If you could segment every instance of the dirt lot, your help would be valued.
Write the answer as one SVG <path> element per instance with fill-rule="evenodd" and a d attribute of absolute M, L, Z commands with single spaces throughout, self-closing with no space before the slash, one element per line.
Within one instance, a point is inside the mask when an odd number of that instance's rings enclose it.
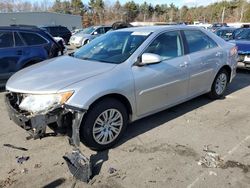
<path fill-rule="evenodd" d="M 87 186 L 83 183 L 77 182 L 76 187 L 164 187 L 250 187 L 250 99 L 250 72 L 245 71 L 241 71 L 229 88 L 225 99 L 212 101 L 203 96 L 165 111 L 131 124 L 128 129 L 124 138 L 116 148 L 106 151 L 97 153 L 88 149 L 84 146 L 81 147 L 82 152 L 89 157 L 92 153 L 92 162 L 94 166 L 94 176 L 91 182 Z M 0 187 L 70 187 L 74 182 L 70 173 L 62 157 L 67 152 L 72 151 L 68 143 L 67 137 L 49 137 L 39 140 L 26 140 L 27 133 L 8 119 L 3 100 L 4 93 L 0 93 L 0 100 L 1 119 L 0 144 Z M 210 145 L 210 149 L 215 151 L 222 156 L 225 162 L 229 160 L 235 161 L 222 168 L 205 168 L 197 164 L 200 157 L 204 155 L 203 149 L 204 145 Z M 28 151 L 22 151 L 4 147 L 3 144 L 12 144 L 16 146 L 28 148 Z M 21 155 L 30 156 L 30 159 L 22 164 L 16 163 L 16 157 Z M 117 173 L 111 174 L 108 172 L 110 167 L 117 169 Z"/>

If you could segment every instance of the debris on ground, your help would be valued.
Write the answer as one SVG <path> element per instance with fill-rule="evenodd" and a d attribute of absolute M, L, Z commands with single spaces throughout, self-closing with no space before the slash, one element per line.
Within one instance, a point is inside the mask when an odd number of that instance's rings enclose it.
<path fill-rule="evenodd" d="M 11 179 L 11 177 L 8 177 L 6 180 L 0 181 L 0 188 L 8 187 L 12 185 L 16 182 L 18 181 L 16 180 Z"/>
<path fill-rule="evenodd" d="M 217 173 L 213 171 L 209 171 L 209 175 L 211 176 L 212 175 L 217 176 Z"/>
<path fill-rule="evenodd" d="M 149 180 L 148 182 L 152 183 L 156 183 L 156 181 L 154 180 Z"/>
<path fill-rule="evenodd" d="M 21 170 L 21 173 L 27 174 L 28 173 L 28 169 L 26 168 L 25 168 Z"/>
<path fill-rule="evenodd" d="M 66 161 L 70 171 L 72 174 L 76 179 L 87 183 L 89 180 L 92 174 L 91 164 L 89 159 L 86 157 L 77 149 L 78 150 L 73 150 L 73 152 L 71 153 L 66 153 L 63 157 L 65 161 Z"/>
<path fill-rule="evenodd" d="M 131 147 L 133 148 L 129 148 L 128 151 L 129 152 L 134 152 L 136 149 L 136 147 Z"/>
<path fill-rule="evenodd" d="M 223 169 L 232 168 L 241 168 L 244 173 L 248 173 L 250 170 L 250 165 L 246 165 L 236 161 L 229 160 L 225 162 L 220 156 L 220 155 L 216 153 L 216 152 L 209 149 L 209 146 L 204 146 L 203 152 L 204 151 L 206 152 L 204 156 L 201 157 L 198 163 L 198 165 L 201 165 L 208 168 L 219 168 Z M 217 175 L 215 172 L 211 171 L 210 170 L 209 175 Z"/>
<path fill-rule="evenodd" d="M 219 154 L 214 151 L 210 150 L 208 145 L 205 145 L 203 151 L 205 151 L 206 152 L 204 156 L 202 156 L 198 162 L 198 165 L 202 165 L 203 167 L 212 168 L 217 168 L 222 166 L 223 165 L 223 161 L 220 156 Z"/>
<path fill-rule="evenodd" d="M 11 148 L 16 149 L 23 151 L 28 151 L 28 149 L 27 148 L 19 147 L 15 146 L 11 144 L 3 144 L 3 146 Z"/>
<path fill-rule="evenodd" d="M 241 170 L 245 173 L 249 172 L 250 168 L 250 165 L 246 165 L 236 161 L 230 161 L 230 160 L 226 162 L 221 166 L 222 169 L 233 168 L 238 168 L 243 169 Z"/>
<path fill-rule="evenodd" d="M 16 156 L 17 162 L 17 163 L 22 164 L 24 163 L 22 162 L 28 161 L 30 157 L 28 156 L 20 156 L 22 157 Z"/>
<path fill-rule="evenodd" d="M 228 116 L 230 113 L 230 111 L 227 111 L 225 115 L 226 116 Z"/>
<path fill-rule="evenodd" d="M 108 169 L 108 173 L 110 174 L 114 174 L 113 173 L 117 172 L 117 170 L 115 168 L 111 167 Z"/>
<path fill-rule="evenodd" d="M 9 174 L 11 174 L 15 172 L 15 169 L 11 169 L 8 173 Z"/>
<path fill-rule="evenodd" d="M 41 168 L 41 164 L 36 164 L 35 163 L 34 168 Z"/>

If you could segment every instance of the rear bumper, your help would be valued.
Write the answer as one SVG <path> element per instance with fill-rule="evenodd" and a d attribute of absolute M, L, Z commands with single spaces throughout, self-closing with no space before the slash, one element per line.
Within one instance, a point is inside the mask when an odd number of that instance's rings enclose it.
<path fill-rule="evenodd" d="M 239 68 L 245 68 L 250 69 L 250 54 L 238 54 L 238 58 L 239 56 L 237 66 Z"/>

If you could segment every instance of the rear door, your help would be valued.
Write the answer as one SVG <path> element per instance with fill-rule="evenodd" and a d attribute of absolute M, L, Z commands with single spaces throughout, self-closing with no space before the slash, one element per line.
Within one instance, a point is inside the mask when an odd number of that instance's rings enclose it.
<path fill-rule="evenodd" d="M 161 34 L 152 41 L 152 42 L 144 52 L 145 53 L 151 53 L 160 55 L 163 59 L 162 62 L 141 67 L 133 66 L 132 70 L 134 76 L 136 93 L 137 111 L 137 116 L 144 116 L 153 112 L 155 112 L 180 102 L 186 99 L 187 95 L 189 78 L 188 65 L 188 56 L 184 54 L 184 50 L 182 41 L 181 36 L 179 31 L 172 31 Z"/>
<path fill-rule="evenodd" d="M 25 62 L 35 61 L 40 61 L 46 59 L 49 55 L 49 57 L 53 57 L 51 54 L 51 46 L 49 45 L 49 41 L 43 37 L 39 34 L 34 32 L 19 32 L 19 34 L 26 45 L 24 49 L 23 47 L 23 53 L 25 60 Z"/>
<path fill-rule="evenodd" d="M 14 42 L 14 35 L 12 31 L 10 31 L 0 30 L 0 78 L 1 80 L 7 78 L 17 70 L 17 62 L 18 62 L 21 55 L 22 55 L 22 51 L 19 51 L 19 49 L 15 47 Z"/>
<path fill-rule="evenodd" d="M 189 54 L 190 60 L 189 70 L 190 72 L 190 80 L 188 92 L 188 96 L 191 97 L 202 93 L 207 92 L 211 89 L 211 85 L 213 81 L 216 68 L 222 59 L 223 54 L 221 49 L 213 40 L 200 30 L 185 30 L 184 33 Z"/>

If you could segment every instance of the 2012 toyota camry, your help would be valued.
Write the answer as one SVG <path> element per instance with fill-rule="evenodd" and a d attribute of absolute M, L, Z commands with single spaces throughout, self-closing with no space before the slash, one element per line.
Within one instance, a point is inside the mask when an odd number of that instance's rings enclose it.
<path fill-rule="evenodd" d="M 6 100 L 10 118 L 23 128 L 30 131 L 34 138 L 40 137 L 45 133 L 47 124 L 56 123 L 60 126 L 71 125 L 73 131 L 72 140 L 75 145 L 79 145 L 79 137 L 89 147 L 96 150 L 101 150 L 112 147 L 121 137 L 125 130 L 128 123 L 158 112 L 203 94 L 208 93 L 211 98 L 216 99 L 223 96 L 227 86 L 235 76 L 236 70 L 237 48 L 232 44 L 226 42 L 212 33 L 195 27 L 179 26 L 154 26 L 152 27 L 145 27 L 129 28 L 111 32 L 99 37 L 77 51 L 72 55 L 55 58 L 22 70 L 11 77 L 8 81 L 6 87 L 7 91 Z"/>

